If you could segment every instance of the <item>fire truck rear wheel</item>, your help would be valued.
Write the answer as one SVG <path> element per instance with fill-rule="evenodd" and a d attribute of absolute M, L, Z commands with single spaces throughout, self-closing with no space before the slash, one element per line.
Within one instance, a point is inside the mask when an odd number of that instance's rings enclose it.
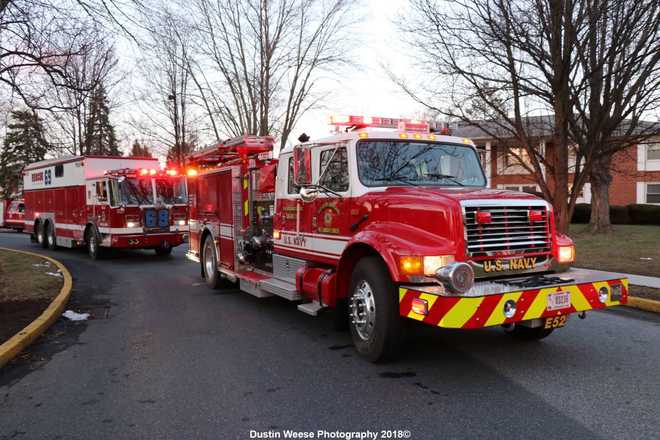
<path fill-rule="evenodd" d="M 46 248 L 47 246 L 46 240 L 45 236 L 44 225 L 41 221 L 36 226 L 36 240 L 39 246 L 40 245 L 42 248 Z"/>
<path fill-rule="evenodd" d="M 366 257 L 359 261 L 353 272 L 350 286 L 349 311 L 349 326 L 353 341 L 358 352 L 363 356 L 373 362 L 377 362 L 395 359 L 399 353 L 403 337 L 403 324 L 399 314 L 398 297 L 396 291 L 396 287 L 390 278 L 389 272 L 382 261 L 377 257 Z"/>
<path fill-rule="evenodd" d="M 51 250 L 55 250 L 57 249 L 57 245 L 54 225 L 51 221 L 47 223 L 46 232 L 46 247 Z"/>
<path fill-rule="evenodd" d="M 554 329 L 546 329 L 543 327 L 537 327 L 533 328 L 520 325 L 514 325 L 511 327 L 505 327 L 505 333 L 520 339 L 525 340 L 540 340 L 548 336 L 552 333 Z"/>

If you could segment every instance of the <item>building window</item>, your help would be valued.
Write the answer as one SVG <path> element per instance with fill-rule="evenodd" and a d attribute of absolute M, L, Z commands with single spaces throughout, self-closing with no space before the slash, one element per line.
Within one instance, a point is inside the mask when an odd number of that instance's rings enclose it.
<path fill-rule="evenodd" d="M 519 165 L 524 165 L 531 166 L 531 160 L 528 152 L 526 148 L 520 147 L 513 147 L 508 149 L 504 159 L 505 161 L 505 166 L 507 167 Z"/>
<path fill-rule="evenodd" d="M 514 184 L 512 185 L 509 184 L 505 185 L 499 185 L 498 188 L 513 191 L 531 193 L 536 193 L 540 192 L 538 186 L 536 185 L 520 185 Z"/>
<path fill-rule="evenodd" d="M 333 191 L 340 192 L 347 191 L 349 185 L 348 170 L 347 151 L 345 147 L 340 147 L 336 149 L 330 149 L 322 151 L 320 157 L 320 176 L 322 172 L 320 184 Z"/>
<path fill-rule="evenodd" d="M 646 185 L 646 198 L 645 202 L 649 204 L 660 204 L 660 183 L 656 183 L 650 184 L 650 183 Z"/>
<path fill-rule="evenodd" d="M 646 144 L 647 150 L 647 160 L 660 160 L 660 143 L 648 143 L 650 144 Z"/>
<path fill-rule="evenodd" d="M 59 164 L 55 166 L 55 177 L 58 178 L 63 177 L 64 172 L 64 168 L 63 164 Z"/>

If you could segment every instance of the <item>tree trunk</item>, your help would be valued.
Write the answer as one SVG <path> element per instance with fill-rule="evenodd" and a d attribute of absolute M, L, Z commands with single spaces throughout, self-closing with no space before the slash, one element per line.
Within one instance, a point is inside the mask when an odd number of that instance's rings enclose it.
<path fill-rule="evenodd" d="M 590 174 L 591 190 L 591 209 L 590 228 L 593 233 L 606 233 L 611 231 L 609 193 L 609 186 L 612 180 L 610 169 L 612 159 L 610 155 L 605 155 L 594 160 L 594 167 Z"/>

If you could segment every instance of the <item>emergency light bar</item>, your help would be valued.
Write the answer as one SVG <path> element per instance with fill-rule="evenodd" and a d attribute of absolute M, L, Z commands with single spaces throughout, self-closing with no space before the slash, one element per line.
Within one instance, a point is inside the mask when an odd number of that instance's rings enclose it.
<path fill-rule="evenodd" d="M 157 176 L 161 177 L 166 176 L 171 177 L 175 177 L 179 176 L 179 171 L 176 169 L 170 169 L 162 170 L 143 168 L 139 169 L 127 168 L 122 169 L 108 171 L 105 171 L 105 175 L 112 176 L 112 177 L 129 176 L 152 177 Z"/>
<path fill-rule="evenodd" d="M 417 133 L 441 132 L 443 134 L 449 134 L 447 124 L 433 121 L 423 121 L 404 118 L 392 118 L 352 115 L 336 115 L 330 117 L 329 123 L 334 126 L 338 130 L 342 127 L 358 129 L 369 127 L 378 128 L 386 128 L 397 129 L 402 132 Z"/>

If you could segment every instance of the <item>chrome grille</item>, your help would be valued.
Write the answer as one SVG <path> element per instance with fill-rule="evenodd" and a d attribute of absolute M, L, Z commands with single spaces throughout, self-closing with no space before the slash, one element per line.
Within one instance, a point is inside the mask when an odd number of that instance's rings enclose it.
<path fill-rule="evenodd" d="M 468 255 L 475 257 L 487 257 L 491 256 L 547 253 L 551 251 L 551 238 L 549 227 L 547 206 L 538 202 L 519 202 L 515 205 L 488 204 L 485 200 L 483 204 L 470 204 L 463 207 L 466 243 Z M 485 211 L 491 214 L 491 223 L 478 224 L 475 216 L 481 211 Z M 531 223 L 529 219 L 529 210 L 542 211 L 542 221 Z"/>

